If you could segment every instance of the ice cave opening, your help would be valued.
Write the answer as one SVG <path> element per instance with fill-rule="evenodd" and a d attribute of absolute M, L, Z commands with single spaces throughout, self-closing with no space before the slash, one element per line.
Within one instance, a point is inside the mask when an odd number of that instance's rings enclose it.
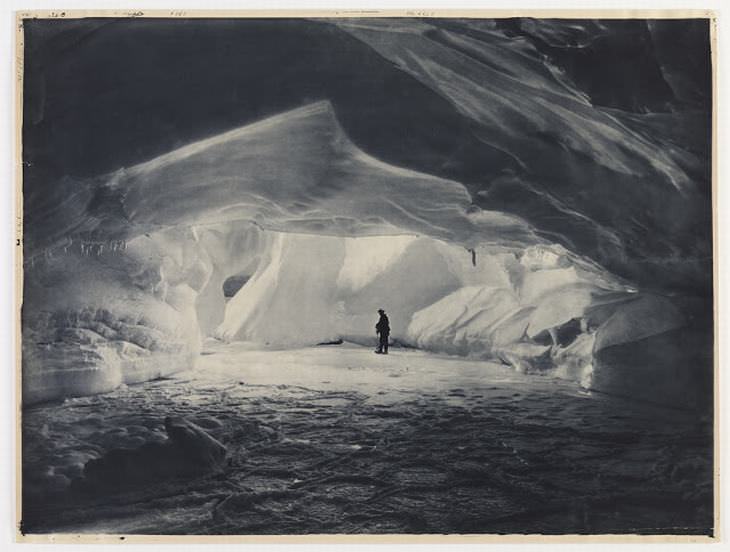
<path fill-rule="evenodd" d="M 189 145 L 136 166 L 90 181 L 60 183 L 56 192 L 74 200 L 41 205 L 42 232 L 27 235 L 23 313 L 23 404 L 96 393 L 192 368 L 204 339 L 251 342 L 264 347 L 296 347 L 340 340 L 372 346 L 374 314 L 381 306 L 391 314 L 394 343 L 440 353 L 497 360 L 523 372 L 552 373 L 591 389 L 692 407 L 707 390 L 711 332 L 693 319 L 693 300 L 639 288 L 587 257 L 548 240 L 520 217 L 478 207 L 461 183 L 389 165 L 364 153 L 347 138 L 328 102 L 319 102 Z"/>
<path fill-rule="evenodd" d="M 23 217 L 22 356 L 23 530 L 122 534 L 331 533 L 713 533 L 713 306 L 711 21 L 385 18 L 298 19 L 24 19 Z M 390 355 L 373 355 L 377 309 L 386 309 L 392 327 Z"/>
<path fill-rule="evenodd" d="M 416 234 L 352 237 L 269 231 L 246 221 L 165 230 L 135 237 L 117 248 L 76 244 L 36 262 L 31 275 L 39 268 L 45 280 L 28 279 L 28 328 L 25 353 L 24 400 L 26 404 L 107 391 L 119 386 L 161 377 L 194 366 L 205 340 L 242 341 L 263 349 L 291 348 L 343 341 L 371 347 L 376 343 L 374 327 L 377 307 L 387 308 L 393 328 L 391 340 L 395 345 L 472 358 L 499 361 L 519 371 L 571 380 L 582 387 L 653 401 L 659 388 L 668 391 L 661 396 L 673 405 L 696 406 L 689 389 L 701 390 L 687 343 L 696 336 L 688 334 L 684 316 L 666 297 L 638 292 L 633 286 L 552 243 L 519 248 L 497 245 L 468 247 Z M 681 394 L 675 391 L 678 378 L 683 382 Z M 32 337 L 42 332 L 53 339 Z M 31 308 L 39 300 L 46 308 Z"/>
<path fill-rule="evenodd" d="M 23 383 L 24 414 L 24 522 L 33 531 L 71 530 L 124 533 L 211 529 L 209 501 L 201 507 L 191 497 L 215 498 L 229 479 L 244 478 L 240 496 L 269 496 L 272 488 L 323 480 L 326 490 L 311 488 L 306 500 L 332 500 L 328 480 L 340 478 L 348 490 L 379 500 L 379 473 L 390 473 L 428 498 L 459 487 L 420 484 L 444 464 L 472 478 L 469 454 L 501 459 L 521 475 L 501 484 L 499 497 L 474 486 L 474 494 L 508 504 L 523 493 L 524 479 L 550 483 L 535 467 L 542 452 L 523 460 L 527 446 L 561 451 L 543 461 L 546 470 L 575 470 L 573 453 L 593 457 L 578 476 L 571 472 L 570 497 L 595 483 L 598 471 L 624 494 L 644 489 L 642 475 L 626 486 L 625 465 L 639 474 L 662 468 L 675 451 L 656 453 L 671 433 L 681 445 L 680 467 L 690 472 L 689 481 L 706 480 L 710 464 L 682 458 L 705 453 L 703 371 L 695 356 L 702 344 L 680 310 L 666 298 L 641 291 L 555 243 L 520 248 L 491 245 L 471 247 L 417 234 L 352 237 L 266 230 L 248 220 L 154 231 L 110 247 L 75 243 L 35 261 L 27 281 L 26 322 Z M 256 520 L 225 501 L 211 514 L 221 532 L 239 532 Z M 376 310 L 385 307 L 392 327 L 390 356 L 374 355 Z M 703 483 L 687 502 L 699 525 L 707 521 L 709 487 Z M 293 517 L 314 531 L 321 531 L 320 519 L 306 508 Z M 517 532 L 521 522 L 506 517 L 478 524 Z M 261 522 L 269 531 L 283 523 L 264 502 Z M 586 528 L 615 526 L 614 516 L 583 522 Z M 672 481 L 672 492 L 686 494 L 691 483 Z M 423 515 L 441 519 L 440 507 L 429 506 Z M 147 499 L 168 493 L 168 506 Z M 107 509 L 93 510 L 97 500 L 109 501 Z M 607 464 L 607 454 L 628 458 Z M 216 518 L 233 506 L 233 517 Z M 164 511 L 162 522 L 147 513 Z"/>

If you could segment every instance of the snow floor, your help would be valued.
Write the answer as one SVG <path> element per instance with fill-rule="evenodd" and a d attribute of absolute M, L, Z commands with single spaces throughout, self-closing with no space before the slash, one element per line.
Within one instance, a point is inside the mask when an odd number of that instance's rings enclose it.
<path fill-rule="evenodd" d="M 31 532 L 162 534 L 437 533 L 708 533 L 712 525 L 712 434 L 710 416 L 658 407 L 580 390 L 574 383 L 548 377 L 520 374 L 500 365 L 395 348 L 388 357 L 351 344 L 281 351 L 260 351 L 243 344 L 207 344 L 196 370 L 94 396 L 34 407 L 23 412 L 24 503 L 23 530 Z M 165 439 L 163 421 L 166 415 L 180 415 L 201 426 L 226 445 L 231 458 L 221 472 L 195 478 L 162 480 L 144 486 L 120 483 L 116 491 L 83 492 L 67 483 L 82 474 L 83 464 L 115 447 L 130 448 Z"/>

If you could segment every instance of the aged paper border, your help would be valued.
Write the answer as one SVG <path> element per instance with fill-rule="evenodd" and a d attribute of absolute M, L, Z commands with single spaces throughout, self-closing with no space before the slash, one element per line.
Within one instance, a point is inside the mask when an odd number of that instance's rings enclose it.
<path fill-rule="evenodd" d="M 15 539 L 20 543 L 97 544 L 235 544 L 255 543 L 268 544 L 451 544 L 521 543 L 526 544 L 623 543 L 684 543 L 708 544 L 721 542 L 720 433 L 719 341 L 719 261 L 717 201 L 718 185 L 718 74 L 717 12 L 707 9 L 497 9 L 469 10 L 428 8 L 399 10 L 363 9 L 325 10 L 321 9 L 241 10 L 219 9 L 212 10 L 190 9 L 116 9 L 24 10 L 15 12 L 15 155 L 14 159 L 16 211 L 15 226 L 15 406 Z M 23 19 L 74 19 L 87 17 L 104 18 L 319 18 L 402 17 L 433 18 L 497 18 L 520 17 L 576 19 L 581 18 L 623 19 L 709 19 L 712 74 L 712 194 L 714 357 L 714 438 L 713 442 L 714 502 L 714 535 L 647 535 L 625 534 L 588 535 L 570 534 L 566 535 L 518 534 L 505 535 L 483 534 L 413 535 L 409 534 L 365 535 L 223 535 L 217 536 L 173 535 L 91 534 L 58 533 L 54 534 L 23 534 L 19 528 L 22 511 L 22 439 L 21 422 L 22 410 L 21 309 L 23 297 L 23 236 L 22 147 L 24 48 Z"/>

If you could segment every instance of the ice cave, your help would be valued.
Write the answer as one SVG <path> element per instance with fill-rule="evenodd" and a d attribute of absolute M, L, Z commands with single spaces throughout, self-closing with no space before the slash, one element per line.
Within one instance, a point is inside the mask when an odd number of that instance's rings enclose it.
<path fill-rule="evenodd" d="M 253 401 L 273 401 L 286 386 L 334 385 L 366 361 L 361 387 L 328 396 L 334 408 L 353 394 L 397 396 L 415 417 L 426 416 L 430 384 L 446 397 L 502 405 L 508 424 L 540 425 L 540 415 L 593 425 L 588 439 L 600 439 L 602 428 L 619 424 L 607 447 L 623 459 L 618 486 L 649 485 L 651 498 L 616 498 L 590 478 L 593 517 L 559 517 L 559 509 L 491 524 L 489 517 L 388 518 L 383 525 L 353 521 L 354 530 L 366 532 L 623 532 L 638 518 L 657 527 L 706 532 L 711 514 L 711 456 L 702 435 L 712 414 L 713 352 L 709 83 L 706 21 L 417 20 L 412 19 L 222 20 L 33 22 L 26 27 L 28 50 L 25 81 L 22 378 L 25 528 L 81 530 L 92 505 L 73 517 L 68 494 L 106 469 L 101 463 L 114 445 L 131 450 L 164 436 L 163 414 L 149 424 L 129 421 L 147 412 L 171 411 L 196 423 L 165 420 L 168 436 L 201 434 L 232 451 L 235 440 L 220 409 L 237 385 L 265 385 Z M 214 510 L 215 531 L 336 532 L 344 527 L 321 520 L 298 526 L 274 507 L 260 523 L 262 503 L 242 522 L 243 499 L 231 490 Z M 543 455 L 527 434 L 492 453 L 513 455 L 495 493 L 506 492 L 501 509 L 516 496 L 544 496 L 518 469 Z M 182 531 L 150 514 L 125 526 L 128 504 L 116 503 L 120 513 L 93 526 L 94 532 Z M 374 357 L 376 309 L 386 308 L 392 327 L 390 357 Z M 658 504 L 659 497 L 682 498 L 669 514 L 626 512 L 614 503 Z M 285 425 L 274 401 L 269 413 L 280 421 L 245 426 L 263 442 Z M 500 380 L 518 396 L 534 391 L 546 402 L 500 403 Z M 452 420 L 448 432 L 490 432 L 490 416 L 478 422 Z M 376 444 L 329 442 L 329 461 Z M 659 413 L 667 433 L 636 429 L 647 412 Z M 203 532 L 204 503 L 186 511 L 186 528 Z M 489 469 L 475 460 L 453 478 L 483 478 Z M 669 483 L 628 469 L 644 459 L 654 472 L 666 470 Z M 367 500 L 400 500 L 405 476 L 389 495 L 379 487 Z M 65 504 L 55 526 L 39 503 Z M 694 435 L 673 449 L 655 435 Z M 436 463 L 418 476 L 436 486 Z M 614 420 L 633 409 L 647 409 L 628 423 Z M 572 486 L 570 477 L 557 474 L 553 482 L 560 490 Z M 563 467 L 582 461 L 579 451 L 558 461 Z M 679 53 L 675 33 L 681 33 L 690 46 Z M 592 63 L 606 67 L 600 77 L 588 69 Z M 306 439 L 287 434 L 291 445 Z"/>
<path fill-rule="evenodd" d="M 338 339 L 371 345 L 374 306 L 387 304 L 399 326 L 392 337 L 405 345 L 432 351 L 500 360 L 522 371 L 560 370 L 588 387 L 674 403 L 692 403 L 707 376 L 696 346 L 699 330 L 687 324 L 684 304 L 654 290 L 643 290 L 592 261 L 538 235 L 523 219 L 475 206 L 464 185 L 386 164 L 355 148 L 338 123 L 330 103 L 320 102 L 198 142 L 108 176 L 102 193 L 119 203 L 85 219 L 62 210 L 53 236 L 61 236 L 57 245 L 27 259 L 24 397 L 26 403 L 97 393 L 193 367 L 203 338 L 254 342 L 266 346 L 303 346 Z M 227 302 L 222 283 L 236 274 L 250 275 L 246 283 Z M 577 322 L 578 330 L 569 340 L 557 338 L 562 329 Z M 94 184 L 76 194 L 100 194 Z M 667 357 L 676 359 L 677 368 L 667 364 Z"/>

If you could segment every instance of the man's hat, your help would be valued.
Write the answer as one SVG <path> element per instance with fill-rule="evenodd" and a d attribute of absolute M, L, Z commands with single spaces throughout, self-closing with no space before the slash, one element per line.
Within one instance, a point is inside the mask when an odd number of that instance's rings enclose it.
<path fill-rule="evenodd" d="M 385 311 L 381 308 L 382 309 L 378 309 L 379 314 L 380 313 L 384 313 Z"/>

